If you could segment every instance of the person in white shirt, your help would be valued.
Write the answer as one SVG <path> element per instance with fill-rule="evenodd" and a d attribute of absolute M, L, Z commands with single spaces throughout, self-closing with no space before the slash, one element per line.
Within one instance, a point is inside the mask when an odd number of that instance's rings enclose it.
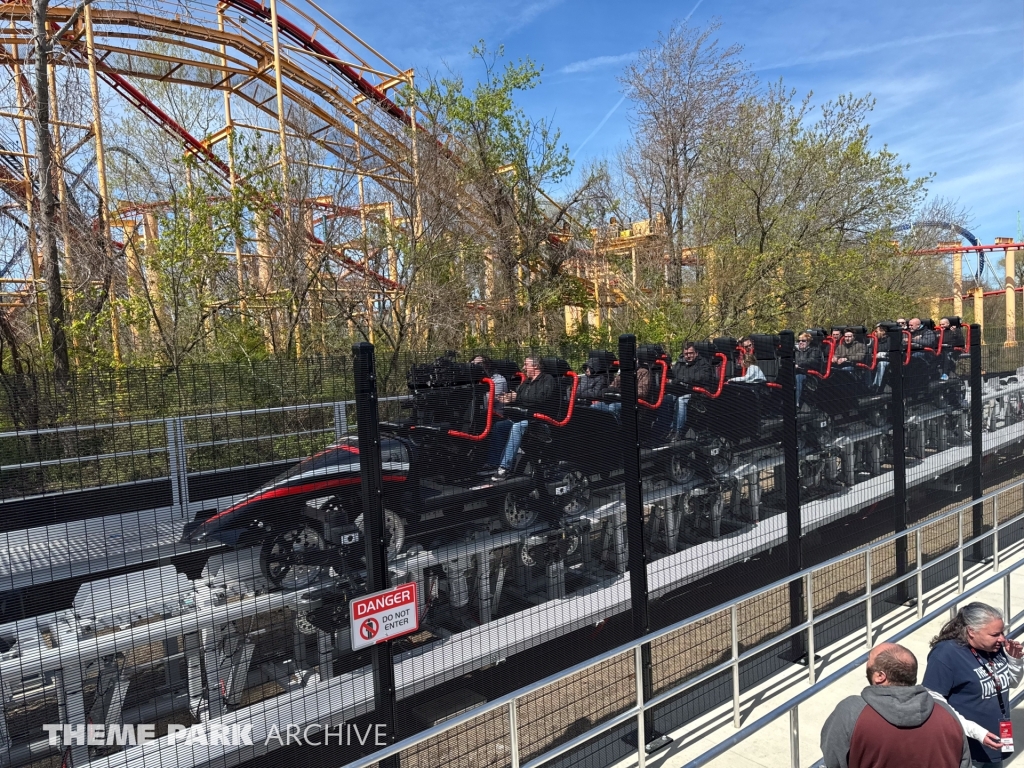
<path fill-rule="evenodd" d="M 749 354 L 744 356 L 742 361 L 746 369 L 744 376 L 733 377 L 728 380 L 731 382 L 756 383 L 763 383 L 767 381 L 766 377 L 757 364 L 756 358 Z"/>

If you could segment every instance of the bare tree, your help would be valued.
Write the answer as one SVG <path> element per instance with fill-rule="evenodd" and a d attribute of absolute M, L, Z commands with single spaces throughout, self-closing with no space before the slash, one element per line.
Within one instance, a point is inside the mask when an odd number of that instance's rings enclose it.
<path fill-rule="evenodd" d="M 740 45 L 721 47 L 716 37 L 720 24 L 715 22 L 702 29 L 683 22 L 674 26 L 651 47 L 643 50 L 620 78 L 625 94 L 635 105 L 632 117 L 633 141 L 620 157 L 620 166 L 635 198 L 651 218 L 660 213 L 666 222 L 670 265 L 668 276 L 669 285 L 677 289 L 682 284 L 682 254 L 690 244 L 688 228 L 689 209 L 695 190 L 699 185 L 709 140 L 736 119 L 736 107 L 751 81 L 745 64 L 740 59 Z"/>
<path fill-rule="evenodd" d="M 40 206 L 39 231 L 42 244 L 47 292 L 47 313 L 55 380 L 58 388 L 65 389 L 70 379 L 70 363 L 66 332 L 65 307 L 57 242 L 56 220 L 57 204 L 53 176 L 54 156 L 50 126 L 49 63 L 53 43 L 71 27 L 90 0 L 78 5 L 66 24 L 51 36 L 47 26 L 47 12 L 50 0 L 32 0 L 35 60 L 34 95 L 35 99 L 34 122 L 36 138 Z"/>

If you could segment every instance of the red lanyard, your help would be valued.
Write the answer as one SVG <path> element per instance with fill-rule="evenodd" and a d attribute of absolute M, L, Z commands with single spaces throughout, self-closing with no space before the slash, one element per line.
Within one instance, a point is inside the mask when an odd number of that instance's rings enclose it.
<path fill-rule="evenodd" d="M 1006 718 L 1005 708 L 1001 697 L 1002 689 L 998 679 L 994 672 L 994 667 L 990 661 L 986 661 L 982 659 L 974 648 L 970 647 L 971 652 L 979 662 L 982 668 L 989 676 L 994 684 L 1001 713 L 1004 718 Z"/>

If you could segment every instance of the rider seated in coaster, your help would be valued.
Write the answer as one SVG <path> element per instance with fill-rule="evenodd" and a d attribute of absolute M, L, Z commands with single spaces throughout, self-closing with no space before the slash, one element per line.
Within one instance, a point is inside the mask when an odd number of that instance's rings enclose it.
<path fill-rule="evenodd" d="M 920 318 L 910 318 L 908 326 L 911 336 L 911 342 L 912 356 L 922 356 L 926 354 L 924 350 L 928 349 L 935 350 L 937 343 L 937 337 L 934 331 L 923 324 Z"/>
<path fill-rule="evenodd" d="M 523 408 L 529 413 L 539 412 L 549 416 L 556 415 L 558 404 L 558 391 L 554 378 L 541 370 L 539 357 L 526 357 L 523 367 L 525 379 L 516 392 L 508 392 L 502 396 L 502 402 L 506 404 L 514 403 Z M 529 423 L 528 417 L 512 424 L 498 470 L 492 479 L 496 481 L 504 479 L 512 465 Z"/>
<path fill-rule="evenodd" d="M 685 344 L 679 360 L 672 366 L 672 375 L 675 382 L 690 388 L 711 386 L 714 380 L 714 373 L 710 364 L 707 360 L 700 356 L 694 344 L 690 342 Z M 674 441 L 684 436 L 686 432 L 685 424 L 690 393 L 677 396 L 675 416 L 671 430 L 666 437 L 670 441 Z"/>
<path fill-rule="evenodd" d="M 814 371 L 821 372 L 825 363 L 820 344 L 815 344 L 812 334 L 805 331 L 799 335 L 795 352 L 796 380 L 796 400 L 798 408 L 800 404 L 803 386 L 808 371 Z"/>
<path fill-rule="evenodd" d="M 746 369 L 744 375 L 730 378 L 728 382 L 745 383 L 766 383 L 767 379 L 757 363 L 756 357 L 752 354 L 748 354 L 741 359 Z"/>
<path fill-rule="evenodd" d="M 597 360 L 589 359 L 584 367 L 584 375 L 579 378 L 576 398 L 596 400 L 609 387 L 608 372 L 597 370 L 601 367 Z"/>
<path fill-rule="evenodd" d="M 939 322 L 939 326 L 942 331 L 942 342 L 943 348 L 953 348 L 966 346 L 962 327 L 953 325 L 949 317 L 942 317 Z"/>
<path fill-rule="evenodd" d="M 876 365 L 872 382 L 871 387 L 876 393 L 882 390 L 888 365 L 889 341 L 887 327 L 884 323 L 878 323 L 875 328 L 875 343 L 877 347 L 877 354 Z"/>
<path fill-rule="evenodd" d="M 947 379 L 949 375 L 955 372 L 957 360 L 961 357 L 961 351 L 965 346 L 965 338 L 962 326 L 957 317 L 955 326 L 949 317 L 942 317 L 939 322 L 939 326 L 942 332 L 941 343 L 941 349 L 943 378 Z"/>
<path fill-rule="evenodd" d="M 637 399 L 649 400 L 651 389 L 651 373 L 649 368 L 645 366 L 638 366 L 636 373 Z M 621 401 L 614 402 L 598 402 L 591 404 L 592 409 L 612 412 L 617 418 L 621 411 Z M 621 375 L 617 374 L 605 392 L 610 394 L 621 395 Z"/>
<path fill-rule="evenodd" d="M 863 343 L 856 340 L 854 332 L 848 329 L 844 332 L 840 342 L 836 347 L 834 352 L 832 361 L 834 366 L 854 368 L 855 364 L 863 362 L 866 355 L 866 347 Z"/>
<path fill-rule="evenodd" d="M 494 399 L 493 418 L 486 460 L 481 472 L 490 473 L 496 469 L 513 423 L 503 418 L 504 412 L 504 402 L 502 398 L 509 390 L 508 382 L 505 378 L 496 368 L 493 361 L 488 356 L 478 355 L 471 362 L 481 366 L 494 385 Z"/>

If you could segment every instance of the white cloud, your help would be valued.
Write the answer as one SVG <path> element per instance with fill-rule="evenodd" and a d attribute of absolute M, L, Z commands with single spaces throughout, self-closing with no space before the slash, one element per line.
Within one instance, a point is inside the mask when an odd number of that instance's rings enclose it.
<path fill-rule="evenodd" d="M 514 15 L 506 30 L 508 32 L 514 32 L 526 26 L 541 15 L 561 4 L 562 0 L 535 0 L 535 2 L 529 3 Z"/>
<path fill-rule="evenodd" d="M 987 27 L 915 36 L 907 36 L 863 46 L 826 50 L 819 53 L 799 57 L 778 63 L 758 66 L 758 70 L 772 70 L 849 59 L 885 50 L 905 48 L 913 46 L 927 44 L 955 38 L 970 36 L 990 36 L 1004 31 L 993 27 Z"/>
<path fill-rule="evenodd" d="M 600 56 L 573 62 L 563 67 L 558 71 L 563 74 L 576 74 L 593 70 L 598 68 L 623 64 L 634 58 L 636 52 L 631 52 L 626 54 L 614 55 Z"/>

